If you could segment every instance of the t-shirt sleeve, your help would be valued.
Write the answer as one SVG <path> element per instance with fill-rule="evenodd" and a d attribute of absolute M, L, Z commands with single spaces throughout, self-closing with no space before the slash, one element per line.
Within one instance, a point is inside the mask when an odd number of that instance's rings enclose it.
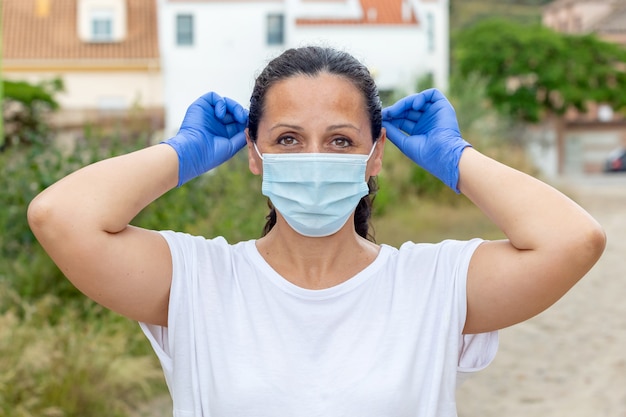
<path fill-rule="evenodd" d="M 140 327 L 150 343 L 161 363 L 166 376 L 171 374 L 172 368 L 173 347 L 169 329 L 174 329 L 176 318 L 182 314 L 181 310 L 186 306 L 184 294 L 190 292 L 192 285 L 188 277 L 193 276 L 194 260 L 197 255 L 196 239 L 205 239 L 185 234 L 169 231 L 159 232 L 165 239 L 169 247 L 172 259 L 172 280 L 168 308 L 168 327 L 139 322 Z"/>
<path fill-rule="evenodd" d="M 163 326 L 139 322 L 139 326 L 147 338 L 165 370 L 171 367 L 172 362 L 168 328 Z M 177 278 L 177 265 L 183 260 L 182 255 L 182 251 L 180 247 L 180 239 L 177 239 L 175 234 L 171 232 L 159 232 L 165 239 L 169 247 L 172 258 L 173 271 L 172 282 L 170 290 L 170 297 L 168 305 L 168 313 L 172 306 L 172 288 Z M 169 313 L 168 318 L 169 321 Z"/>
<path fill-rule="evenodd" d="M 498 332 L 467 335 L 462 334 L 467 315 L 467 279 L 470 262 L 476 250 L 484 241 L 480 238 L 467 241 L 455 240 L 445 240 L 436 244 L 408 242 L 402 245 L 399 252 L 403 259 L 399 264 L 400 276 L 406 276 L 408 281 L 407 287 L 411 296 L 419 300 L 422 306 L 419 316 L 436 321 L 436 326 L 428 335 L 434 345 L 444 348 L 450 360 L 447 371 L 456 371 L 457 381 L 472 373 L 483 369 L 489 365 L 494 358 L 498 347 Z M 440 335 L 440 339 L 434 340 L 436 335 Z M 417 293 L 413 294 L 414 288 L 418 288 Z"/>
<path fill-rule="evenodd" d="M 494 359 L 498 349 L 499 340 L 497 331 L 475 334 L 463 334 L 459 343 L 459 358 L 457 372 L 457 384 L 461 383 L 470 375 L 487 367 Z M 459 291 L 458 297 L 463 303 L 463 307 L 462 311 L 464 312 L 463 323 L 465 322 L 467 311 L 467 273 L 471 259 L 475 251 L 483 241 L 479 239 L 473 239 L 463 248 L 458 266 L 459 270 L 457 287 Z"/>

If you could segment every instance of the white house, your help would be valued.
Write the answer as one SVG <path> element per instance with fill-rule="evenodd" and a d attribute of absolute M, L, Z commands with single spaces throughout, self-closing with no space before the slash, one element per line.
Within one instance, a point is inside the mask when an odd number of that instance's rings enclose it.
<path fill-rule="evenodd" d="M 159 0 L 159 39 L 164 87 L 166 135 L 175 134 L 190 103 L 205 92 L 212 91 L 230 97 L 247 106 L 255 77 L 268 61 L 287 48 L 311 44 L 329 45 L 348 51 L 366 63 L 373 73 L 381 91 L 414 92 L 417 80 L 428 74 L 432 75 L 436 86 L 445 90 L 447 86 L 449 67 L 449 31 L 448 0 L 185 0 Z"/>

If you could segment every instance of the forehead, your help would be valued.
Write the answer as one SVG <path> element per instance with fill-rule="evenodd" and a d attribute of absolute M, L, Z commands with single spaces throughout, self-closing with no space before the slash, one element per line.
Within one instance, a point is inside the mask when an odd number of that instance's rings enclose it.
<path fill-rule="evenodd" d="M 306 75 L 293 76 L 278 82 L 271 87 L 266 93 L 264 115 L 269 118 L 305 113 L 311 116 L 318 114 L 332 114 L 369 119 L 366 108 L 365 98 L 360 90 L 347 78 L 337 75 L 326 73 L 321 73 L 314 76 Z"/>

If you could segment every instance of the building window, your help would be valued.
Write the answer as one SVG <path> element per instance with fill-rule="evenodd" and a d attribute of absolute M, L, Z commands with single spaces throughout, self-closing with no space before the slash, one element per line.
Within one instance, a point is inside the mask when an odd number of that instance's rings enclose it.
<path fill-rule="evenodd" d="M 435 44 L 435 21 L 433 13 L 428 13 L 426 16 L 427 45 L 429 53 L 435 52 L 436 49 Z"/>
<path fill-rule="evenodd" d="M 87 43 L 120 42 L 126 40 L 127 30 L 127 11 L 126 0 L 74 0 L 77 6 L 76 21 L 77 34 L 80 40 Z M 40 0 L 39 4 L 41 7 L 40 12 L 45 13 L 46 9 L 54 1 L 50 0 Z"/>
<path fill-rule="evenodd" d="M 280 14 L 271 14 L 267 16 L 267 45 L 282 45 L 284 42 L 284 15 Z"/>
<path fill-rule="evenodd" d="M 112 10 L 92 10 L 90 18 L 90 24 L 91 38 L 92 42 L 113 42 L 114 18 L 114 14 Z"/>
<path fill-rule="evenodd" d="M 176 44 L 180 46 L 186 46 L 193 45 L 194 41 L 194 25 L 193 16 L 189 14 L 181 14 L 176 16 Z"/>

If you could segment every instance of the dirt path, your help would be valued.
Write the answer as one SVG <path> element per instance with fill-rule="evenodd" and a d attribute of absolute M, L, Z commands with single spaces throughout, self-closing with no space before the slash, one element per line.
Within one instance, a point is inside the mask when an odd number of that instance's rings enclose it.
<path fill-rule="evenodd" d="M 604 227 L 608 236 L 607 249 L 599 262 L 581 282 L 553 307 L 536 318 L 501 332 L 499 353 L 491 366 L 465 383 L 458 392 L 459 417 L 526 417 L 530 416 L 549 417 L 626 417 L 626 281 L 626 176 L 598 177 L 568 182 L 565 189 L 570 189 L 574 198 L 589 211 Z"/>

